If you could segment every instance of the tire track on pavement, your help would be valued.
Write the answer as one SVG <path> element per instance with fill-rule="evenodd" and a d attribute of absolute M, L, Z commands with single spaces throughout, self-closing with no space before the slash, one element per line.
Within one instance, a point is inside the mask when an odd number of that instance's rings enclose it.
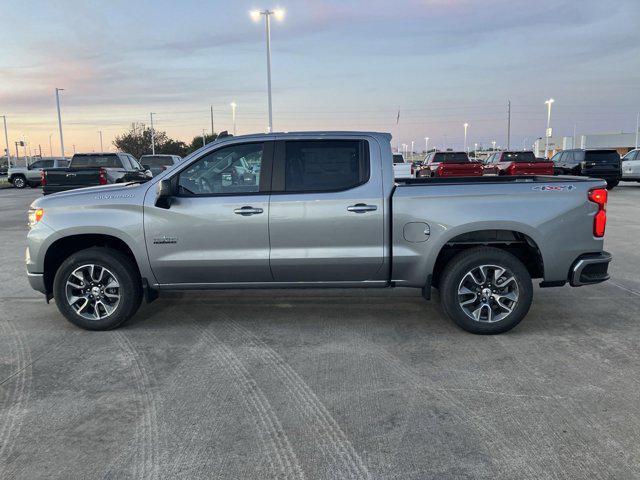
<path fill-rule="evenodd" d="M 162 470 L 161 443 L 164 444 L 159 423 L 158 400 L 154 392 L 155 383 L 150 375 L 148 366 L 144 357 L 123 331 L 117 330 L 110 333 L 122 352 L 133 372 L 136 390 L 141 403 L 137 409 L 139 419 L 135 428 L 135 434 L 132 444 L 135 449 L 133 457 L 133 478 L 142 479 L 158 479 Z M 104 475 L 108 476 L 109 471 Z"/>
<path fill-rule="evenodd" d="M 237 340 L 250 347 L 260 362 L 268 364 L 272 371 L 276 373 L 293 401 L 291 407 L 296 410 L 307 420 L 305 426 L 313 430 L 313 438 L 318 442 L 326 458 L 332 459 L 332 472 L 340 471 L 333 476 L 341 478 L 364 479 L 370 478 L 369 471 L 345 433 L 315 393 L 291 366 L 285 361 L 283 357 L 263 341 L 252 331 L 237 322 L 221 311 L 226 320 L 219 325 L 226 327 L 230 334 Z"/>
<path fill-rule="evenodd" d="M 31 391 L 32 380 L 31 351 L 22 338 L 22 334 L 17 330 L 9 319 L 4 319 L 0 324 L 0 333 L 2 337 L 9 340 L 9 351 L 5 352 L 10 362 L 15 359 L 14 373 L 4 380 L 0 386 L 1 399 L 0 410 L 0 478 L 6 478 L 3 474 L 6 470 L 9 458 L 13 452 L 15 439 L 19 437 L 26 414 L 26 410 Z"/>
<path fill-rule="evenodd" d="M 284 429 L 276 413 L 262 390 L 257 384 L 243 363 L 230 347 L 209 330 L 200 325 L 194 318 L 191 326 L 200 333 L 201 337 L 213 348 L 213 352 L 222 366 L 232 372 L 240 387 L 242 400 L 246 408 L 253 413 L 252 417 L 255 422 L 260 441 L 268 460 L 272 475 L 264 478 L 304 479 L 305 475 Z"/>

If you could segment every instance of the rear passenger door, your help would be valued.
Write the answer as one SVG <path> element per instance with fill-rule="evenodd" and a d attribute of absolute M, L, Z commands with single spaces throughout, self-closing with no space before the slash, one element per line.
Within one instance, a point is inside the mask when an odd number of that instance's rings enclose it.
<path fill-rule="evenodd" d="M 372 175 L 370 144 L 378 148 L 373 142 L 357 139 L 330 139 L 308 140 L 277 141 L 270 204 L 269 226 L 271 271 L 276 282 L 357 282 L 382 280 L 384 217 L 382 179 L 379 171 Z"/>

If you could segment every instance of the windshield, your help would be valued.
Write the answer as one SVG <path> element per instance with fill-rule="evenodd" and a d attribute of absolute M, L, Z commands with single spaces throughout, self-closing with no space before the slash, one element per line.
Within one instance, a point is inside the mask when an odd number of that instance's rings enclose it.
<path fill-rule="evenodd" d="M 123 167 L 118 156 L 114 154 L 110 155 L 103 155 L 97 154 L 95 155 L 74 155 L 71 161 L 70 166 L 74 168 L 98 167 L 113 168 Z"/>
<path fill-rule="evenodd" d="M 599 151 L 585 151 L 585 161 L 597 163 L 617 163 L 621 160 L 617 152 L 613 150 L 603 150 Z"/>
<path fill-rule="evenodd" d="M 504 152 L 502 156 L 501 161 L 506 162 L 537 162 L 536 157 L 532 151 L 524 151 L 520 152 Z"/>
<path fill-rule="evenodd" d="M 444 163 L 464 163 L 471 162 L 467 154 L 463 152 L 437 152 L 434 157 L 432 161 L 434 164 L 439 162 Z"/>
<path fill-rule="evenodd" d="M 145 156 L 141 157 L 140 162 L 141 164 L 150 166 L 151 167 L 157 167 L 168 166 L 173 165 L 173 160 L 171 156 L 165 155 L 156 155 L 154 156 Z"/>

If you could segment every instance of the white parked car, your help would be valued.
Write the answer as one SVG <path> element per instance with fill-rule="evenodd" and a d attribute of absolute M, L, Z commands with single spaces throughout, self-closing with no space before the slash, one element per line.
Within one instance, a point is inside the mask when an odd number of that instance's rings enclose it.
<path fill-rule="evenodd" d="M 48 168 L 58 168 L 67 167 L 69 163 L 68 159 L 56 158 L 49 158 L 47 159 L 40 159 L 35 161 L 27 166 L 18 166 L 13 163 L 8 167 L 8 180 L 15 188 L 36 187 L 41 184 L 41 174 L 43 169 Z"/>
<path fill-rule="evenodd" d="M 640 182 L 640 149 L 634 149 L 629 152 L 624 156 L 622 158 L 622 181 L 636 181 Z"/>
<path fill-rule="evenodd" d="M 394 178 L 404 179 L 409 178 L 415 178 L 415 173 L 413 165 L 411 162 L 406 162 L 402 154 L 393 154 L 393 164 Z"/>

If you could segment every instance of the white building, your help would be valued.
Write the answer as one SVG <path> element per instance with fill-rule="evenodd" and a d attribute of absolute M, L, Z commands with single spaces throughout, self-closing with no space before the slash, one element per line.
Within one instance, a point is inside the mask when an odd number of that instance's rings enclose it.
<path fill-rule="evenodd" d="M 574 142 L 574 137 L 553 137 L 549 138 L 549 156 L 551 156 L 560 150 L 575 148 L 594 149 L 613 149 L 617 150 L 619 154 L 623 155 L 636 146 L 637 138 L 636 133 L 621 133 L 605 133 L 599 134 L 577 135 Z M 539 157 L 544 157 L 545 145 L 545 138 L 538 138 L 534 144 L 534 153 Z"/>

